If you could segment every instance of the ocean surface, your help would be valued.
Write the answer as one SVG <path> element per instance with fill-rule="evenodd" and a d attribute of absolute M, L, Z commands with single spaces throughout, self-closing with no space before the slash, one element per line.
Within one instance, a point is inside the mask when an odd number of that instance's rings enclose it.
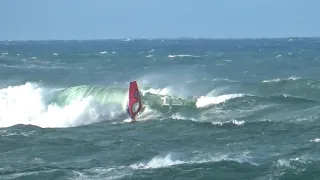
<path fill-rule="evenodd" d="M 61 180 L 110 179 L 133 180 L 198 180 L 227 179 L 245 180 L 302 179 L 320 179 L 320 38 L 244 39 L 180 39 L 106 40 L 90 41 L 0 41 L 0 180 L 43 180 L 48 179 Z M 125 108 L 129 82 L 136 80 L 141 92 L 144 109 L 138 117 L 138 123 L 129 123 Z"/>

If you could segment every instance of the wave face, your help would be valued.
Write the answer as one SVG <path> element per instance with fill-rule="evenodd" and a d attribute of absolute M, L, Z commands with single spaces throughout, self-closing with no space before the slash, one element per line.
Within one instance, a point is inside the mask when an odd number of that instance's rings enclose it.
<path fill-rule="evenodd" d="M 291 38 L 286 39 L 253 39 L 231 40 L 191 39 L 78 41 L 0 42 L 0 179 L 175 179 L 252 179 L 303 179 L 318 175 L 319 155 L 318 148 L 319 144 L 320 90 L 319 72 L 320 64 L 319 39 L 311 38 Z M 136 123 L 129 123 L 125 108 L 128 95 L 128 85 L 131 80 L 137 80 L 144 107 Z"/>

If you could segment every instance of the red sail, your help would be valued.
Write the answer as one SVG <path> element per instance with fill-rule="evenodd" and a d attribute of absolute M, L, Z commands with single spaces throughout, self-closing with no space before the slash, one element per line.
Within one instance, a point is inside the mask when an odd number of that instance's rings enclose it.
<path fill-rule="evenodd" d="M 142 105 L 139 90 L 136 81 L 131 81 L 129 87 L 129 93 L 128 108 L 128 112 L 130 116 L 134 121 L 137 114 L 138 114 L 142 107 Z"/>

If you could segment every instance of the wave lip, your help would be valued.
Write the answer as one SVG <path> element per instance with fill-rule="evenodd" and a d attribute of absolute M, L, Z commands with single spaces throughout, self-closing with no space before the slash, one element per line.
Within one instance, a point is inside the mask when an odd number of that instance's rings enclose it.
<path fill-rule="evenodd" d="M 211 106 L 209 105 L 219 104 L 224 102 L 228 100 L 240 97 L 242 97 L 245 95 L 243 94 L 225 94 L 227 95 L 222 95 L 215 97 L 202 96 L 199 98 L 197 100 L 196 104 L 197 108 L 201 108 Z"/>

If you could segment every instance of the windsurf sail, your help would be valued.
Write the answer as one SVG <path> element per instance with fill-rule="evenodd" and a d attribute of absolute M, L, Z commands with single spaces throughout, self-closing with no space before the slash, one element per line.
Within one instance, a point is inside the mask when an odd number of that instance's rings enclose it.
<path fill-rule="evenodd" d="M 136 116 L 140 111 L 142 108 L 142 104 L 140 95 L 138 87 L 136 81 L 131 81 L 129 87 L 129 93 L 128 100 L 127 111 L 132 120 L 135 120 Z"/>

